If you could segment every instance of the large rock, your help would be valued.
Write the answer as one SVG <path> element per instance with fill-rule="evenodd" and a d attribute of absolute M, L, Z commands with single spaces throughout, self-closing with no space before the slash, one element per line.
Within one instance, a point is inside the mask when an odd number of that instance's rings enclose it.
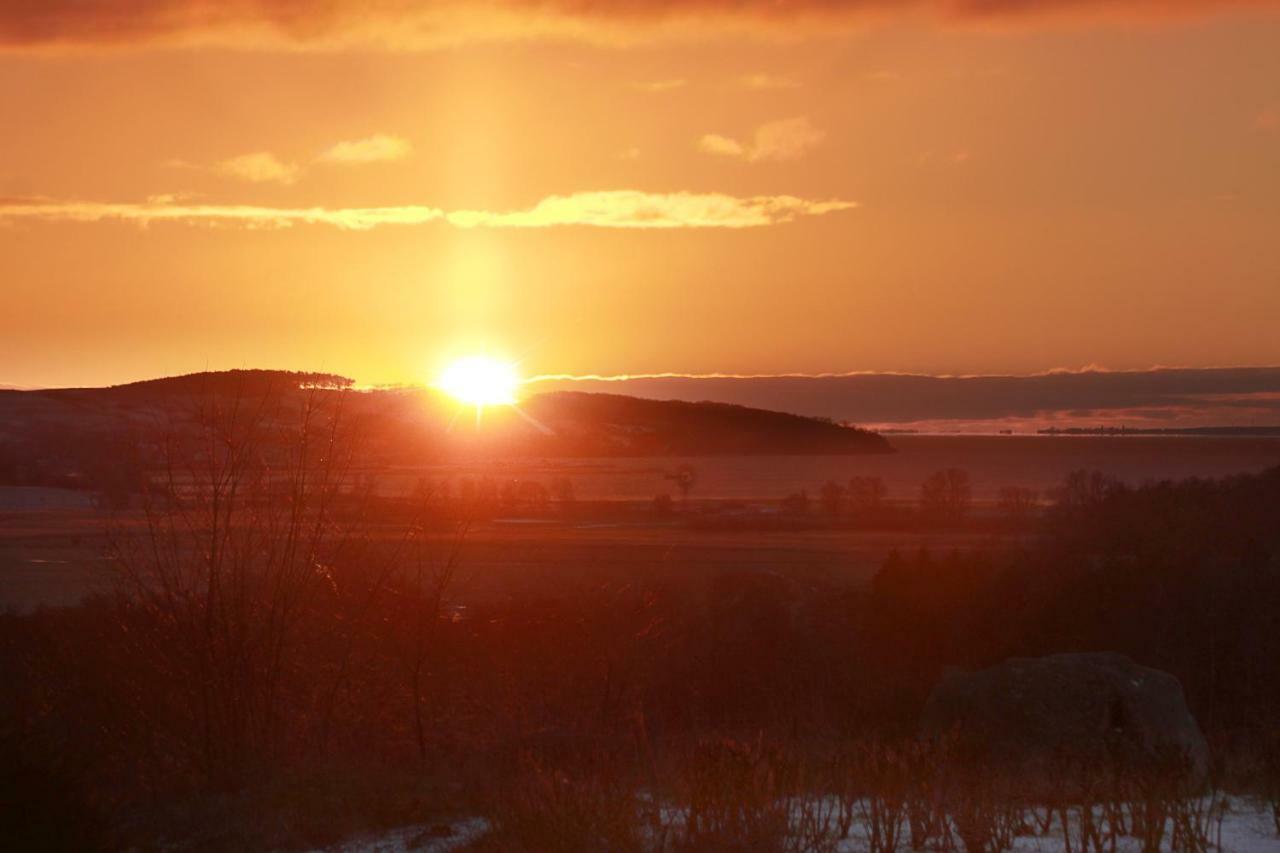
<path fill-rule="evenodd" d="M 1208 770 L 1208 746 L 1187 706 L 1180 682 L 1169 673 L 1142 666 L 1119 654 L 1063 654 L 1040 658 L 1015 658 L 983 671 L 950 673 L 931 691 L 921 723 L 929 734 L 953 733 L 961 746 L 983 762 L 1008 770 L 1029 781 L 1057 786 L 1091 773 L 1100 778 L 1104 767 L 1181 769 L 1183 782 L 1198 782 Z M 1184 759 L 1182 768 L 1172 767 Z"/>

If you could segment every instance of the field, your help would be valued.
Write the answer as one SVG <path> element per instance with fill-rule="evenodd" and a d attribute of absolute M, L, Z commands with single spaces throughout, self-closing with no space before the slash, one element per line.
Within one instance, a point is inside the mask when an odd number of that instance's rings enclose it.
<path fill-rule="evenodd" d="M 977 502 L 992 501 L 1001 487 L 1018 486 L 1045 492 L 1061 483 L 1066 474 L 1077 469 L 1097 470 L 1134 485 L 1150 480 L 1214 477 L 1258 471 L 1280 462 L 1280 438 L 1159 436 L 895 435 L 888 437 L 896 452 L 888 455 L 842 456 L 727 456 L 543 460 L 497 466 L 457 465 L 386 472 L 388 492 L 407 490 L 420 478 L 511 476 L 534 478 L 571 477 L 578 499 L 647 501 L 658 493 L 674 491 L 663 476 L 681 464 L 692 464 L 699 473 L 693 496 L 700 499 L 772 501 L 805 488 L 813 495 L 826 480 L 845 482 L 852 476 L 880 476 L 889 488 L 889 500 L 915 501 L 922 481 L 936 470 L 957 466 L 969 472 Z"/>
<path fill-rule="evenodd" d="M 404 468 L 358 466 L 326 481 L 322 465 L 305 468 L 234 450 L 246 467 L 200 490 L 197 452 L 186 475 L 111 501 L 112 492 L 12 486 L 0 494 L 3 648 L 17 699 L 6 713 L 14 829 L 42 839 L 57 829 L 67 846 L 116 846 L 172 836 L 206 849 L 305 849 L 368 837 L 375 850 L 417 840 L 442 850 L 484 824 L 469 850 L 695 850 L 713 842 L 750 850 L 894 850 L 880 834 L 912 815 L 910 832 L 943 850 L 1057 849 L 1047 823 L 1076 824 L 1073 850 L 1099 826 L 1090 810 L 1105 810 L 1115 851 L 1158 811 L 1199 851 L 1213 832 L 1256 835 L 1280 786 L 1280 747 L 1267 727 L 1277 683 L 1256 661 L 1271 659 L 1280 588 L 1270 570 L 1279 468 L 1216 479 L 1183 479 L 1266 469 L 1280 443 L 1244 439 L 910 437 L 891 456 L 623 458 Z M 923 730 L 923 708 L 948 667 L 981 669 L 1014 657 L 1107 650 L 1169 670 L 1207 733 L 1215 768 L 1201 802 L 1179 787 L 1180 765 L 1118 763 L 1103 774 L 1085 756 L 1057 770 L 1087 793 L 1026 793 L 1001 761 Z M 1217 812 L 1222 793 L 1250 806 Z"/>
<path fill-rule="evenodd" d="M 532 460 L 497 466 L 468 464 L 376 471 L 376 492 L 389 496 L 404 495 L 424 481 L 432 487 L 489 477 L 548 483 L 557 478 L 570 479 L 577 502 L 571 518 L 552 510 L 475 521 L 459 545 L 451 533 L 435 536 L 432 549 L 441 560 L 458 548 L 460 575 L 456 594 L 461 602 L 545 594 L 557 585 L 625 581 L 628 577 L 711 576 L 726 569 L 778 572 L 792 577 L 854 586 L 865 581 L 891 552 L 997 547 L 1020 534 L 986 528 L 937 530 L 813 529 L 699 529 L 698 522 L 734 510 L 756 510 L 766 519 L 784 496 L 804 490 L 816 499 L 824 481 L 846 482 L 850 476 L 879 476 L 887 483 L 889 503 L 908 506 L 916 500 L 921 482 L 936 469 L 959 466 L 971 474 L 976 519 L 992 513 L 997 490 L 1010 485 L 1031 488 L 1044 500 L 1070 470 L 1098 470 L 1134 485 L 1151 480 L 1220 476 L 1259 471 L 1280 461 L 1280 438 L 972 436 L 894 436 L 895 453 L 887 456 L 795 456 Z M 89 494 L 69 490 L 13 487 L 0 491 L 0 607 L 25 611 L 37 606 L 73 604 L 110 580 L 100 553 L 107 516 L 94 510 Z M 698 479 L 684 507 L 666 475 L 681 464 L 694 465 Z M 675 512 L 658 518 L 648 508 L 654 495 L 676 493 Z"/>
<path fill-rule="evenodd" d="M 778 572 L 800 579 L 819 579 L 841 585 L 859 585 L 877 570 L 890 551 L 925 547 L 941 551 L 991 543 L 991 534 L 958 531 L 906 532 L 806 530 L 794 531 L 703 531 L 687 528 L 679 517 L 673 521 L 585 521 L 577 523 L 554 519 L 495 520 L 475 523 L 460 544 L 451 533 L 431 537 L 432 553 L 441 561 L 457 550 L 460 573 L 455 594 L 462 601 L 488 601 L 505 597 L 537 596 L 572 585 L 679 576 L 711 576 L 727 569 Z M 26 611 L 35 607 L 73 604 L 92 592 L 108 590 L 111 576 L 101 555 L 106 517 L 95 512 L 44 509 L 0 513 L 0 608 Z"/>

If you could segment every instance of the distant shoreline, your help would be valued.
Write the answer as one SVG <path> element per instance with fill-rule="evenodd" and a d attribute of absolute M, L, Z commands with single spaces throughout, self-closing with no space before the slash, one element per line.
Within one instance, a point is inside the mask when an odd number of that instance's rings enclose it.
<path fill-rule="evenodd" d="M 1153 428 L 1102 427 L 1094 428 L 1049 428 L 1037 430 L 1037 435 L 1096 436 L 1154 436 L 1237 437 L 1280 437 L 1280 426 L 1251 427 L 1235 426 L 1215 426 L 1211 427 Z"/>
<path fill-rule="evenodd" d="M 1160 428 L 1092 428 L 1084 427 L 1062 428 L 1045 428 L 1033 430 L 946 429 L 903 429 L 866 427 L 881 435 L 890 438 L 913 437 L 1128 437 L 1280 438 L 1280 426 L 1245 427 L 1215 426 L 1210 427 Z"/>

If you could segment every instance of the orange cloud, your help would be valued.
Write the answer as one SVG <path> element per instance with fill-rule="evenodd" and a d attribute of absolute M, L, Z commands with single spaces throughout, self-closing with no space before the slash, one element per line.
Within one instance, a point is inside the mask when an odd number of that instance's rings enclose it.
<path fill-rule="evenodd" d="M 462 227 L 508 227 L 523 228 L 565 225 L 585 225 L 597 227 L 662 229 L 677 228 L 741 228 L 767 226 L 791 221 L 801 216 L 819 215 L 854 208 L 856 203 L 836 200 L 813 201 L 785 195 L 740 198 L 718 193 L 650 193 L 628 190 L 620 190 L 547 197 L 529 210 L 507 213 L 494 213 L 482 211 L 459 211 L 447 215 L 448 221 Z"/>
<path fill-rule="evenodd" d="M 242 205 L 206 205 L 178 203 L 171 197 L 155 197 L 141 204 L 45 199 L 0 199 L 0 223 L 25 221 L 90 223 L 116 221 L 144 226 L 162 222 L 266 228 L 283 228 L 299 225 L 327 225 L 346 230 L 366 230 L 385 225 L 418 225 L 441 221 L 462 228 L 540 228 L 566 226 L 657 229 L 692 228 L 747 228 L 782 224 L 798 218 L 851 209 L 857 205 L 843 200 L 813 201 L 785 195 L 740 198 L 718 193 L 649 193 L 632 190 L 616 190 L 548 197 L 529 209 L 516 211 L 452 210 L 417 205 L 367 208 L 283 208 Z"/>
<path fill-rule="evenodd" d="M 1280 367 L 1198 368 L 1154 368 L 1146 370 L 1112 371 L 1092 368 L 1025 375 L 981 375 L 959 376 L 871 372 L 836 374 L 695 374 L 663 373 L 608 376 L 543 375 L 527 380 L 527 388 L 538 393 L 562 390 L 615 393 L 665 400 L 709 400 L 880 425 L 915 425 L 956 430 L 958 423 L 989 423 L 1001 419 L 1063 419 L 1066 426 L 1112 421 L 1140 425 L 1141 420 L 1177 420 L 1182 425 L 1242 425 L 1275 424 L 1280 416 Z"/>
<path fill-rule="evenodd" d="M 667 79 L 639 82 L 633 84 L 633 87 L 641 91 L 652 93 L 660 93 L 683 88 L 687 85 L 687 81 L 682 78 Z"/>
<path fill-rule="evenodd" d="M 1036 20 L 1063 16 L 1096 20 L 1117 17 L 1154 19 L 1219 12 L 1231 8 L 1277 8 L 1280 0 L 799 0 L 785 4 L 772 0 L 622 0 L 606 3 L 571 0 L 495 0 L 485 3 L 450 0 L 232 0 L 215 3 L 203 0 L 11 0 L 0 6 L 0 45 L 22 48 L 47 47 L 217 44 L 250 47 L 310 46 L 331 47 L 354 43 L 376 43 L 403 48 L 431 47 L 468 41 L 550 36 L 632 41 L 669 31 L 708 25 L 770 31 L 786 28 L 826 30 L 835 25 L 854 25 L 915 14 L 960 21 Z"/>
<path fill-rule="evenodd" d="M 317 158 L 317 162 L 348 164 L 363 164 L 399 160 L 405 158 L 411 153 L 412 147 L 408 141 L 400 137 L 383 134 L 378 134 L 367 138 L 339 142 L 325 151 Z"/>
<path fill-rule="evenodd" d="M 0 199 L 0 223 L 22 221 L 95 223 L 109 221 L 127 222 L 143 226 L 163 222 L 216 225 L 232 225 L 254 228 L 283 228 L 298 224 L 324 224 L 348 230 L 366 230 L 388 224 L 414 225 L 440 220 L 446 215 L 439 209 L 422 206 L 409 206 L 366 208 L 281 208 L 246 205 L 211 205 L 175 203 L 170 196 L 156 196 L 143 203 L 119 203 L 35 198 L 31 199 Z"/>
<path fill-rule="evenodd" d="M 166 165 L 176 168 L 213 171 L 229 177 L 254 183 L 275 183 L 291 186 L 304 176 L 308 166 L 284 161 L 269 151 L 258 151 L 229 158 L 206 167 L 180 159 L 169 160 Z M 339 141 L 312 159 L 312 164 L 355 165 L 402 160 L 412 152 L 412 145 L 402 137 L 385 134 L 377 134 L 362 139 Z"/>
<path fill-rule="evenodd" d="M 216 169 L 220 173 L 243 180 L 256 183 L 277 183 L 288 185 L 295 183 L 301 174 L 301 167 L 295 164 L 282 162 L 269 152 L 255 152 L 227 159 L 217 164 Z"/>
<path fill-rule="evenodd" d="M 741 87 L 752 90 L 759 90 L 763 91 L 792 89 L 799 88 L 801 84 L 793 77 L 785 75 L 779 75 L 760 72 L 740 76 L 737 81 Z"/>
<path fill-rule="evenodd" d="M 717 134 L 707 134 L 700 138 L 698 148 L 706 153 L 723 156 L 737 157 L 750 162 L 777 161 L 798 159 L 822 142 L 826 134 L 816 127 L 805 117 L 797 117 L 765 123 L 756 128 L 752 140 L 746 143 Z"/>

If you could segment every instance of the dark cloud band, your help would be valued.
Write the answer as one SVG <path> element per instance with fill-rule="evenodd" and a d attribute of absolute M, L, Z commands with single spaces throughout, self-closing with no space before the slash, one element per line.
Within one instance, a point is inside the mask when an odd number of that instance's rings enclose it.
<path fill-rule="evenodd" d="M 1093 419 L 1208 424 L 1280 425 L 1280 367 L 1248 368 L 1169 368 L 1138 371 L 1062 371 L 1026 376 L 972 376 L 960 377 L 875 373 L 841 375 L 713 376 L 673 375 L 613 377 L 544 377 L 532 383 L 535 390 L 574 390 L 618 393 L 659 399 L 712 400 L 871 424 L 908 424 L 945 421 L 988 422 L 1010 419 L 1031 419 L 1040 421 Z"/>
<path fill-rule="evenodd" d="M 953 21 L 1031 21 L 1063 17 L 1156 19 L 1214 13 L 1231 8 L 1278 8 L 1279 0 L 792 0 L 494 0 L 485 4 L 467 0 L 8 0 L 0 5 L 0 47 L 23 49 L 199 44 L 223 44 L 247 47 L 328 47 L 356 43 L 415 48 L 478 40 L 533 38 L 551 36 L 607 40 L 633 40 L 685 27 L 803 28 L 807 26 L 856 25 L 915 14 Z"/>

